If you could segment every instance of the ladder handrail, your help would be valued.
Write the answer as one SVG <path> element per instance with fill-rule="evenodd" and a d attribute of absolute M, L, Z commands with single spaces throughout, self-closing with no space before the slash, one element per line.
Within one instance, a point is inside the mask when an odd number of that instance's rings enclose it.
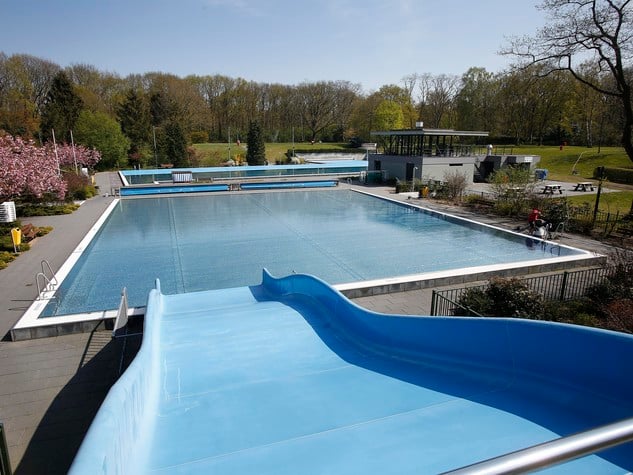
<path fill-rule="evenodd" d="M 49 273 L 52 277 L 50 279 L 46 279 L 50 282 L 48 283 L 54 285 L 58 285 L 58 282 L 55 274 L 52 270 L 52 268 L 50 264 L 47 260 L 43 259 L 41 262 L 41 266 L 42 272 L 40 272 L 46 276 L 46 271 L 45 267 L 48 268 Z"/>
<path fill-rule="evenodd" d="M 43 272 L 39 272 L 36 276 L 35 280 L 36 280 L 37 289 L 38 293 L 36 299 L 39 300 L 41 299 L 41 296 L 44 291 L 48 291 L 53 290 L 54 286 L 48 278 Z M 44 279 L 44 283 L 47 284 L 42 288 L 40 285 L 40 276 Z"/>

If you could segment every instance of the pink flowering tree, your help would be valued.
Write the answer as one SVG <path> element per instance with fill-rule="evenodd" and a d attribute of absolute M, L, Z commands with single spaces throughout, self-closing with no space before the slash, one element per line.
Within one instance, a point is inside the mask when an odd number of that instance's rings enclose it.
<path fill-rule="evenodd" d="M 64 199 L 67 187 L 61 175 L 57 157 L 46 148 L 36 146 L 33 141 L 25 141 L 21 138 L 5 135 L 0 137 L 0 199 L 30 198 L 41 199 L 47 195 L 51 195 L 58 199 Z"/>
<path fill-rule="evenodd" d="M 73 146 L 68 144 L 57 144 L 57 155 L 59 158 L 60 167 L 74 170 L 75 163 L 79 167 L 85 167 L 91 169 L 101 160 L 101 156 L 100 152 L 94 149 L 86 147 L 82 145 L 77 145 Z M 49 141 L 46 145 L 47 153 L 55 155 L 54 145 Z"/>

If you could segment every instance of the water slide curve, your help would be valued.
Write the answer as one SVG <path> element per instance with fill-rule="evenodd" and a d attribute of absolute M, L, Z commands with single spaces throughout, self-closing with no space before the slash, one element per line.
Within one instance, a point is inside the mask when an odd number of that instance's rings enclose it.
<path fill-rule="evenodd" d="M 303 274 L 277 279 L 264 271 L 262 285 L 175 295 L 162 295 L 159 282 L 148 298 L 142 347 L 135 359 L 109 393 L 94 420 L 70 470 L 71 474 L 172 474 L 177 473 L 254 474 L 404 474 L 439 473 L 576 432 L 633 416 L 633 336 L 571 325 L 515 319 L 392 316 L 370 312 L 354 304 L 324 282 Z M 548 469 L 542 473 L 617 474 L 633 472 L 633 444 L 628 444 Z"/>

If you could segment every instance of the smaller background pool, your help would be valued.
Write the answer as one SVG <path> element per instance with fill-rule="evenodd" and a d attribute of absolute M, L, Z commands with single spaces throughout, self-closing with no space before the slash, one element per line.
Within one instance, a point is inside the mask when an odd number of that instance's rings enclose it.
<path fill-rule="evenodd" d="M 298 165 L 239 166 L 231 167 L 213 167 L 191 168 L 128 170 L 120 172 L 125 185 L 151 184 L 157 182 L 172 182 L 172 172 L 192 171 L 194 181 L 210 181 L 222 179 L 229 179 L 263 177 L 280 177 L 314 175 L 358 174 L 367 170 L 367 161 L 361 160 L 342 160 L 338 161 L 329 161 L 322 163 L 309 163 Z"/>

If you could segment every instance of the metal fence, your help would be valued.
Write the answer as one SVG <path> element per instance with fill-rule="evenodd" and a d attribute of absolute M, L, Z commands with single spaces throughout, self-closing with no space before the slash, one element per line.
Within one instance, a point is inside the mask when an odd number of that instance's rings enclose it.
<path fill-rule="evenodd" d="M 564 271 L 563 273 L 524 278 L 519 280 L 530 289 L 548 300 L 570 300 L 584 296 L 590 288 L 603 282 L 619 269 L 615 266 L 570 271 Z M 488 285 L 479 285 L 436 291 L 432 292 L 431 310 L 429 314 L 449 316 L 455 315 L 457 309 L 461 309 L 474 316 L 482 316 L 477 313 L 459 304 L 460 298 L 469 289 L 485 289 Z M 630 272 L 631 268 L 626 270 Z"/>
<path fill-rule="evenodd" d="M 10 463 L 8 449 L 3 425 L 0 421 L 0 475 L 11 475 L 11 467 Z"/>

